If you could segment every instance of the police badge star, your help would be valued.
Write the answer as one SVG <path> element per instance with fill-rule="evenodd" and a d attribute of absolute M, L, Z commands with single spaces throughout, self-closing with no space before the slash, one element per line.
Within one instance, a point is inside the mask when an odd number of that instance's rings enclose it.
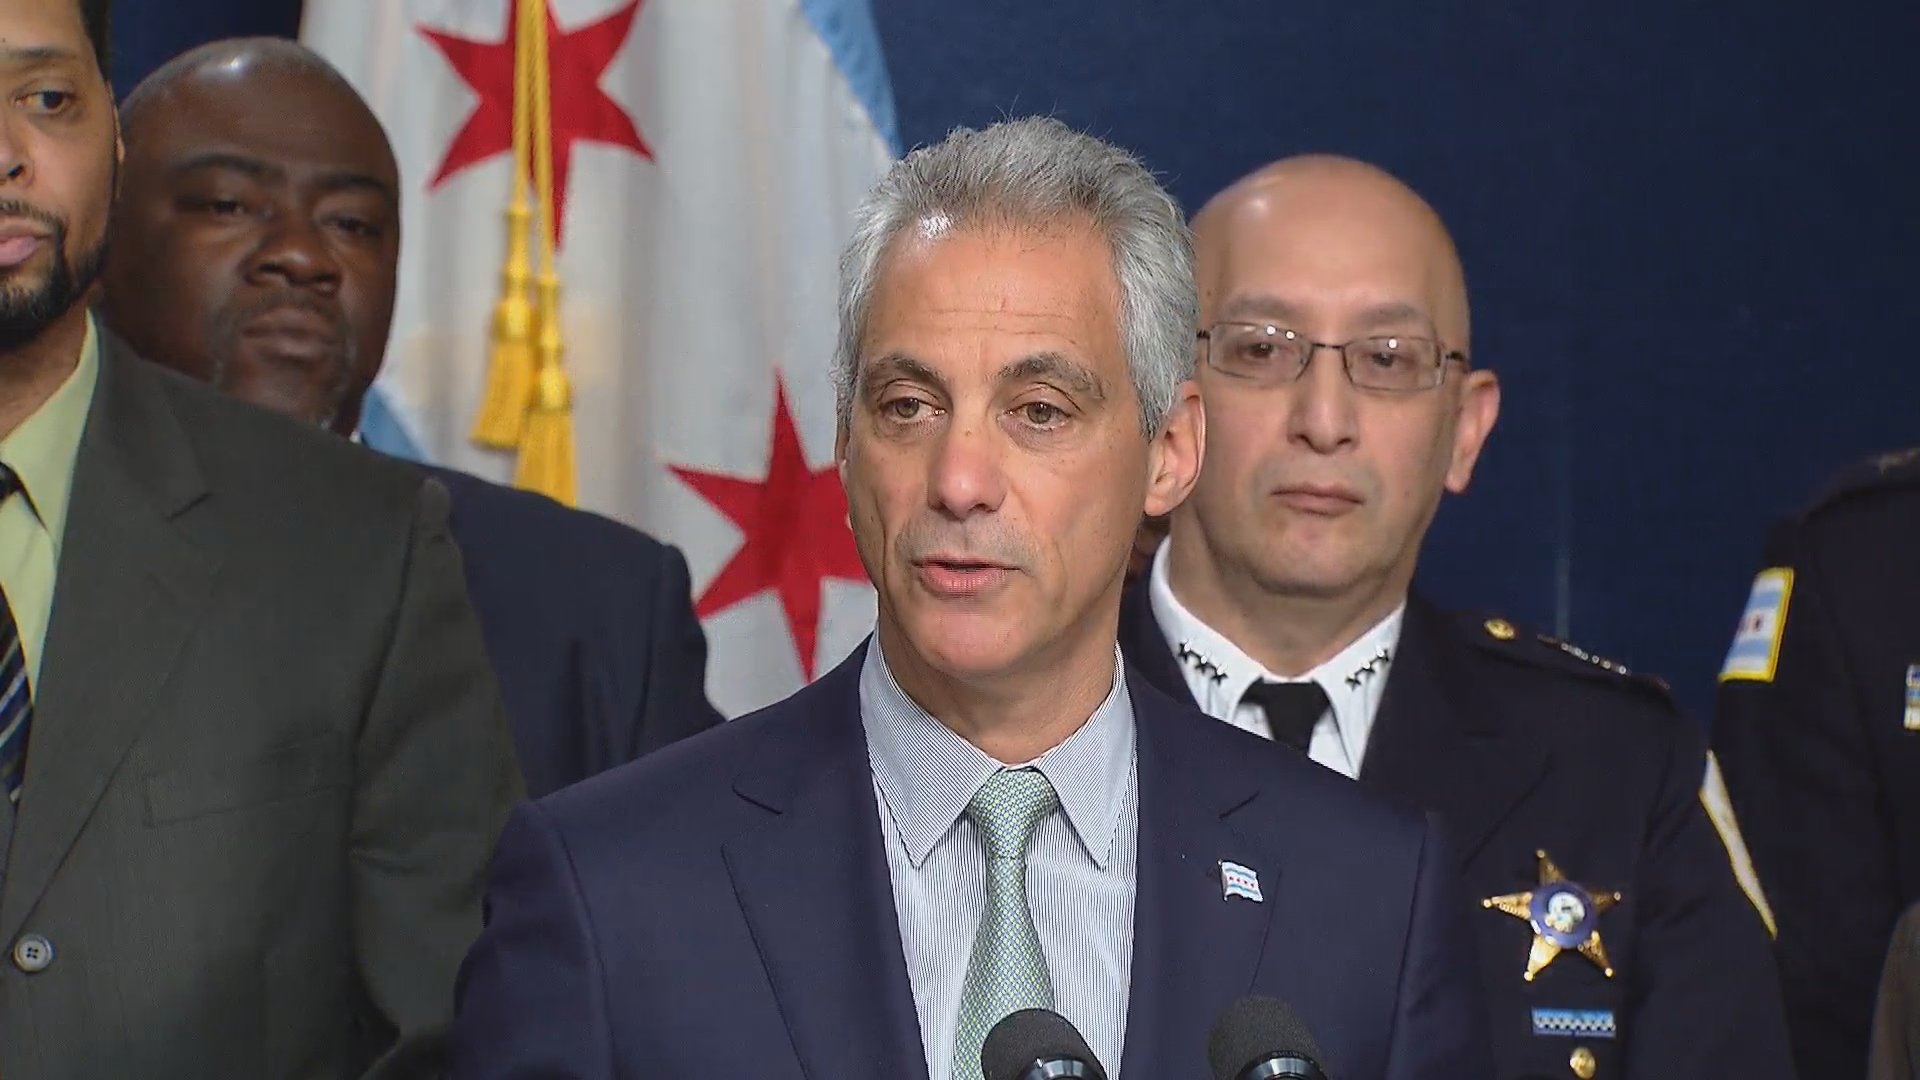
<path fill-rule="evenodd" d="M 1598 917 L 1624 899 L 1620 891 L 1601 893 L 1568 880 L 1544 850 L 1537 851 L 1539 886 L 1534 890 L 1483 899 L 1483 909 L 1495 909 L 1528 922 L 1535 933 L 1523 979 L 1530 982 L 1565 950 L 1575 950 L 1599 967 L 1607 979 L 1615 975 L 1598 930 Z"/>

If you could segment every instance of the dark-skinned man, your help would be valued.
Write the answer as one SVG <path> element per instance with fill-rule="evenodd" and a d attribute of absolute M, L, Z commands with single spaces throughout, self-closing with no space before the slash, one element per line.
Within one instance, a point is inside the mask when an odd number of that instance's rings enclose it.
<path fill-rule="evenodd" d="M 120 145 L 106 63 L 107 9 L 103 0 L 0 0 L 0 502 L 0 943 L 0 1074 L 9 1080 L 426 1077 L 440 1074 L 456 965 L 481 926 L 479 877 L 509 808 L 522 794 L 503 709 L 447 526 L 447 491 L 415 470 L 249 407 L 144 362 L 95 326 L 84 302 L 105 248 Z"/>
<path fill-rule="evenodd" d="M 350 85 L 321 58 L 292 41 L 247 39 L 205 45 L 168 63 L 132 92 L 121 110 L 127 151 L 101 310 L 106 325 L 144 355 L 249 401 L 345 436 L 356 430 L 365 393 L 380 368 L 393 308 L 401 229 L 396 161 L 381 125 Z M 691 604 L 687 566 L 678 551 L 613 521 L 446 469 L 434 470 L 452 494 L 452 528 L 462 550 L 468 586 L 506 699 L 530 793 L 542 794 L 718 723 L 704 690 L 706 644 Z"/>
<path fill-rule="evenodd" d="M 1782 1077 L 1791 1075 L 1766 932 L 1697 796 L 1706 764 L 1702 737 L 1653 681 L 1501 619 L 1451 617 L 1409 592 L 1421 541 L 1445 491 L 1463 491 L 1499 410 L 1498 380 L 1471 362 L 1465 281 L 1451 240 L 1434 211 L 1396 179 L 1356 161 L 1314 156 L 1272 164 L 1214 198 L 1194 222 L 1201 305 L 1198 378 L 1207 419 L 1207 453 L 1193 495 L 1171 513 L 1170 536 L 1126 598 L 1120 638 L 1147 676 L 1222 720 L 1291 746 L 1365 786 L 1440 813 L 1462 862 L 1500 1077 Z"/>

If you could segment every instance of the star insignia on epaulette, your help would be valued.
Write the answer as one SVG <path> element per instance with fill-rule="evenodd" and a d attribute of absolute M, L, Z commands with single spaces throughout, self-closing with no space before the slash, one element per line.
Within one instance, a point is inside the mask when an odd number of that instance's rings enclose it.
<path fill-rule="evenodd" d="M 1350 688 L 1357 688 L 1369 677 L 1377 673 L 1379 667 L 1391 659 L 1391 651 L 1383 646 L 1367 661 L 1346 677 L 1345 681 Z"/>
<path fill-rule="evenodd" d="M 1598 917 L 1624 899 L 1622 892 L 1599 892 L 1569 880 L 1544 850 L 1537 851 L 1539 886 L 1533 890 L 1483 899 L 1483 908 L 1497 910 L 1528 922 L 1535 933 L 1523 979 L 1530 982 L 1565 950 L 1575 950 L 1592 962 L 1610 979 L 1615 975 L 1598 929 Z"/>
<path fill-rule="evenodd" d="M 1544 634 L 1538 634 L 1538 639 L 1541 643 L 1558 648 L 1569 655 L 1613 673 L 1624 676 L 1632 675 L 1631 670 L 1624 665 L 1593 653 L 1569 642 Z"/>
<path fill-rule="evenodd" d="M 1214 682 L 1223 682 L 1227 677 L 1226 673 L 1210 658 L 1192 647 L 1187 641 L 1181 641 L 1176 648 L 1176 654 L 1179 660 L 1193 667 Z"/>

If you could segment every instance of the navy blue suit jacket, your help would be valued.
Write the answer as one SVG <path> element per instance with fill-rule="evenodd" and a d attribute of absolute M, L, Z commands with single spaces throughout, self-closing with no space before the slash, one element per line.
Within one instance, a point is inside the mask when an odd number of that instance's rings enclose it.
<path fill-rule="evenodd" d="M 721 718 L 705 694 L 707 644 L 691 603 L 688 569 L 679 551 L 615 521 L 449 469 L 427 468 L 451 494 L 451 530 L 461 550 L 467 586 L 507 708 L 528 793 L 535 798 L 718 724 Z"/>
<path fill-rule="evenodd" d="M 1678 713 L 1657 682 L 1606 668 L 1502 620 L 1450 615 L 1417 597 L 1410 599 L 1358 780 L 1364 788 L 1438 812 L 1473 900 L 1471 909 L 1498 1069 L 1502 1080 L 1573 1077 L 1569 1062 L 1579 1047 L 1592 1053 L 1595 1079 L 1672 1080 L 1713 1077 L 1791 1078 L 1780 993 L 1763 922 L 1736 883 L 1730 861 L 1698 799 L 1706 755 L 1700 730 Z M 1529 891 L 1539 884 L 1538 850 L 1545 850 L 1567 877 L 1596 891 L 1623 891 L 1625 900 L 1598 919 L 1613 976 L 1569 950 L 1528 982 L 1523 977 L 1534 935 L 1527 922 L 1479 904 L 1486 897 Z M 1157 686 L 1192 701 L 1182 670 L 1156 623 L 1144 578 L 1124 598 L 1120 638 L 1126 658 Z M 1570 1011 L 1608 1015 L 1616 1030 L 1570 1034 L 1554 1018 Z"/>
<path fill-rule="evenodd" d="M 458 989 L 456 1077 L 679 1078 L 749 1076 L 769 1080 L 925 1077 L 925 1064 L 878 820 L 857 696 L 863 647 L 817 683 L 767 709 L 518 809 L 502 836 L 490 877 L 487 927 L 464 963 Z M 1487 1077 L 1486 1036 L 1461 898 L 1438 834 L 1420 814 L 1392 807 L 1299 755 L 1233 729 L 1173 701 L 1129 674 L 1137 734 L 1140 831 L 1132 989 L 1122 1076 L 1146 1080 L 1208 1077 L 1207 1035 L 1220 1010 L 1250 991 L 1286 998 L 1319 1038 L 1330 1074 L 1344 1080 Z M 1239 862 L 1257 871 L 1265 902 L 1223 897 L 1220 860 Z"/>

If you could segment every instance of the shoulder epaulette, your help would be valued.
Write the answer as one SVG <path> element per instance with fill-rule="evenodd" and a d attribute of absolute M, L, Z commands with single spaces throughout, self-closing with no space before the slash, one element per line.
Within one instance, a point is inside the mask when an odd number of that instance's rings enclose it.
<path fill-rule="evenodd" d="M 1469 637 L 1481 647 L 1512 661 L 1564 672 L 1580 677 L 1612 682 L 1654 694 L 1664 700 L 1671 701 L 1671 688 L 1665 680 L 1654 675 L 1635 672 L 1623 664 L 1591 652 L 1578 645 L 1547 634 L 1527 631 L 1505 618 L 1462 615 Z"/>
<path fill-rule="evenodd" d="M 1833 477 L 1808 507 L 1807 514 L 1859 494 L 1895 488 L 1920 486 L 1920 446 L 1883 453 L 1848 466 Z"/>

